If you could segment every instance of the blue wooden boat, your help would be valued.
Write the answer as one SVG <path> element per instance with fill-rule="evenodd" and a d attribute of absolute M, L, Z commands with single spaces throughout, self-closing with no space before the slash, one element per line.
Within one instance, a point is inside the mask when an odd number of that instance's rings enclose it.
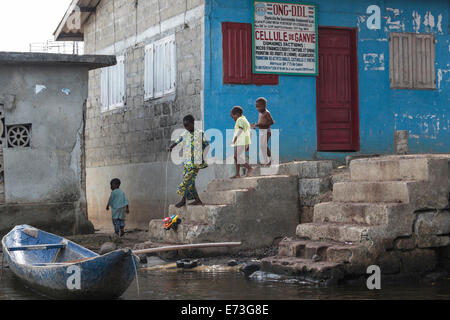
<path fill-rule="evenodd" d="M 12 272 L 28 287 L 34 291 L 46 296 L 59 299 L 108 299 L 120 297 L 130 285 L 134 279 L 139 262 L 138 257 L 129 249 L 117 250 L 104 255 L 100 255 L 57 235 L 45 232 L 27 225 L 17 226 L 2 239 L 3 254 Z"/>

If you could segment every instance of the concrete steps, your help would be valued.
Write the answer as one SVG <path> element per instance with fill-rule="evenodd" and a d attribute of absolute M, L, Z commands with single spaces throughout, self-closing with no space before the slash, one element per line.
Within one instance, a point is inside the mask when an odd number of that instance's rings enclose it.
<path fill-rule="evenodd" d="M 176 214 L 180 216 L 183 221 L 188 222 L 211 223 L 215 220 L 218 215 L 225 214 L 229 212 L 229 206 L 225 205 L 214 205 L 192 206 L 187 206 L 180 208 L 176 208 L 175 205 L 170 205 L 169 210 L 169 214 L 172 215 Z"/>
<path fill-rule="evenodd" d="M 371 240 L 374 241 L 378 239 L 381 227 L 362 225 L 355 224 L 325 223 L 306 223 L 297 225 L 296 233 L 297 237 L 316 241 L 321 240 L 328 240 L 345 243 L 345 242 L 354 243 L 359 243 Z"/>
<path fill-rule="evenodd" d="M 244 199 L 249 190 L 250 189 L 237 189 L 235 190 L 220 191 L 208 192 L 200 193 L 199 196 L 203 203 L 209 205 L 233 205 L 240 201 L 244 201 Z"/>
<path fill-rule="evenodd" d="M 410 185 L 418 182 L 396 181 L 386 181 L 380 182 L 360 181 L 356 182 L 352 181 L 350 182 L 346 182 L 336 183 L 333 187 L 333 201 L 342 202 L 361 202 L 378 203 L 382 202 L 395 203 L 410 203 Z"/>
<path fill-rule="evenodd" d="M 149 224 L 149 232 L 151 235 L 151 240 L 154 242 L 168 243 L 177 244 L 185 244 L 194 243 L 193 240 L 198 240 L 198 235 L 206 231 L 209 227 L 209 225 L 205 223 L 195 223 L 184 221 L 182 217 L 182 223 L 178 227 L 176 231 L 174 230 L 165 230 L 163 227 L 163 219 L 156 219 L 152 220 Z"/>
<path fill-rule="evenodd" d="M 281 241 L 279 245 L 278 256 L 293 257 L 312 260 L 315 255 L 319 260 L 317 261 L 325 261 L 339 263 L 349 263 L 353 257 L 361 253 L 361 251 L 365 247 L 361 245 L 354 245 L 329 241 L 325 242 L 321 241 L 301 240 L 293 240 L 289 239 Z"/>
<path fill-rule="evenodd" d="M 296 229 L 296 239 L 284 240 L 280 242 L 278 256 L 263 259 L 264 270 L 316 279 L 327 282 L 338 282 L 345 277 L 356 277 L 363 275 L 370 264 L 381 265 L 384 273 L 407 272 L 423 272 L 431 270 L 434 262 L 433 250 L 424 251 L 415 247 L 414 239 L 421 235 L 414 230 L 418 213 L 432 209 L 426 217 L 439 216 L 435 213 L 448 207 L 450 186 L 450 155 L 415 155 L 413 156 L 392 156 L 368 159 L 353 160 L 350 165 L 350 181 L 335 182 L 333 186 L 333 202 L 315 204 L 312 223 L 299 224 Z M 429 259 L 420 258 L 429 255 Z M 427 240 L 426 235 L 420 240 Z"/>
<path fill-rule="evenodd" d="M 187 243 L 242 241 L 242 246 L 234 248 L 227 248 L 229 254 L 245 250 L 270 246 L 275 239 L 286 236 L 293 236 L 299 220 L 298 177 L 289 175 L 277 175 L 273 176 L 255 176 L 237 179 L 221 179 L 210 182 L 205 192 L 199 194 L 204 206 L 186 206 L 178 209 L 173 205 L 169 207 L 169 215 L 178 214 L 182 221 L 177 230 L 165 231 L 161 220 L 152 220 L 149 225 L 150 240 L 154 242 Z M 216 252 L 224 253 L 222 249 L 217 247 Z"/>
<path fill-rule="evenodd" d="M 352 181 L 405 181 L 409 180 L 422 181 L 428 181 L 434 178 L 438 170 L 439 166 L 445 166 L 449 159 L 442 159 L 442 156 L 433 157 L 429 155 L 425 156 L 415 155 L 417 156 L 387 157 L 368 159 L 353 160 L 350 165 L 350 173 Z"/>
<path fill-rule="evenodd" d="M 344 223 L 351 224 L 374 225 L 387 225 L 389 222 L 392 215 L 396 214 L 397 211 L 405 208 L 405 205 L 397 203 L 362 203 L 340 202 L 326 202 L 315 205 L 314 214 L 313 223 Z"/>

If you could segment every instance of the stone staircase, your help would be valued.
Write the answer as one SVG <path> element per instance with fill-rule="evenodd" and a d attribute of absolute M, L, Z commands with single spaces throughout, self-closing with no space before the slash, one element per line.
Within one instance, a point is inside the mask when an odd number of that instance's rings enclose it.
<path fill-rule="evenodd" d="M 215 180 L 208 185 L 206 192 L 199 194 L 205 206 L 188 206 L 181 208 L 177 208 L 172 204 L 169 209 L 169 213 L 180 215 L 182 222 L 177 231 L 172 230 L 167 231 L 162 228 L 162 220 L 152 220 L 149 225 L 150 240 L 155 242 L 176 243 L 191 243 L 237 241 L 242 241 L 242 246 L 238 247 L 235 251 L 257 248 L 271 245 L 274 239 L 295 234 L 295 229 L 298 222 L 298 200 L 297 193 L 298 183 L 296 177 L 283 175 L 275 176 L 261 176 L 237 179 Z M 227 248 L 226 253 L 231 251 Z"/>
<path fill-rule="evenodd" d="M 441 220 L 450 221 L 450 212 L 445 211 L 449 203 L 449 155 L 426 156 L 393 156 L 355 160 L 350 163 L 350 173 L 351 181 L 335 183 L 333 187 L 333 202 L 315 204 L 313 222 L 297 225 L 296 237 L 284 239 L 280 244 L 278 256 L 262 259 L 263 270 L 298 276 L 317 282 L 336 283 L 345 278 L 363 276 L 368 266 L 375 264 L 380 266 L 382 274 L 395 273 L 419 273 L 429 271 L 436 266 L 436 247 L 450 244 L 450 226 L 439 231 L 440 234 L 426 234 L 436 239 L 422 246 L 424 234 L 417 234 L 415 224 L 423 210 L 438 210 Z"/>
<path fill-rule="evenodd" d="M 294 236 L 296 228 L 300 220 L 299 201 L 300 197 L 299 184 L 303 179 L 318 180 L 329 175 L 332 169 L 332 161 L 301 161 L 277 165 L 269 175 L 259 175 L 263 173 L 267 173 L 265 169 L 256 168 L 252 177 L 236 179 L 219 179 L 211 181 L 208 185 L 206 191 L 199 195 L 205 206 L 188 206 L 181 208 L 176 208 L 173 204 L 169 208 L 169 215 L 178 214 L 182 221 L 177 230 L 166 231 L 162 227 L 162 219 L 150 221 L 149 226 L 150 242 L 184 244 L 208 242 L 241 241 L 243 245 L 232 249 L 226 248 L 202 249 L 199 253 L 215 254 L 236 252 L 267 247 L 286 236 Z"/>

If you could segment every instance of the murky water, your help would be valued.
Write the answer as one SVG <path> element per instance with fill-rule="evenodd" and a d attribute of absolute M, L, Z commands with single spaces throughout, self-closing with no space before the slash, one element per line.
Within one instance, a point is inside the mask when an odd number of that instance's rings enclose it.
<path fill-rule="evenodd" d="M 362 286 L 345 286 L 324 288 L 322 287 L 308 286 L 292 279 L 279 278 L 261 279 L 261 277 L 247 278 L 237 272 L 196 272 L 188 271 L 174 272 L 152 271 L 139 270 L 138 277 L 140 288 L 138 296 L 136 280 L 120 299 L 127 299 L 155 300 L 170 299 L 175 300 L 182 299 L 207 300 L 221 299 L 232 300 L 249 299 L 274 300 L 281 299 L 285 300 L 292 299 L 433 299 L 450 299 L 450 280 L 441 281 L 435 284 L 390 285 L 382 286 L 382 290 L 376 291 L 371 291 Z M 0 300 L 10 300 L 45 299 L 25 288 L 9 270 L 5 269 L 3 273 L 3 278 L 0 283 Z"/>

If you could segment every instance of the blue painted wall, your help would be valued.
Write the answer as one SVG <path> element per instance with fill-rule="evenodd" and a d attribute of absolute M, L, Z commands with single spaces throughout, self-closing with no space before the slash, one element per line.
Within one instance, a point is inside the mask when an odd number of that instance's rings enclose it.
<path fill-rule="evenodd" d="M 359 101 L 360 127 L 360 150 L 357 154 L 370 154 L 375 153 L 388 154 L 394 152 L 394 130 L 408 130 L 410 135 L 410 153 L 450 153 L 450 64 L 449 1 L 437 0 L 322 0 L 307 1 L 318 5 L 319 26 L 332 26 L 353 27 L 358 29 Z M 251 23 L 253 11 L 253 0 L 206 0 L 205 18 L 205 77 L 204 112 L 205 128 L 232 129 L 234 125 L 229 113 L 232 106 L 237 105 L 244 107 L 246 115 L 250 122 L 257 122 L 257 112 L 253 104 L 257 97 L 264 96 L 269 100 L 269 108 L 276 122 L 274 128 L 280 129 L 280 160 L 327 158 L 344 158 L 348 153 L 317 152 L 316 129 L 316 83 L 314 77 L 302 76 L 280 76 L 278 86 L 232 85 L 223 85 L 222 42 L 221 23 L 225 21 Z M 415 32 L 436 34 L 436 68 L 437 90 L 391 90 L 389 80 L 389 32 Z M 368 16 L 365 11 L 369 5 L 378 5 L 381 9 L 381 30 L 369 30 L 366 23 Z M 384 55 L 384 71 L 382 64 L 370 64 L 367 54 Z M 420 25 L 414 22 L 413 13 L 416 18 L 420 14 Z M 425 23 L 434 19 L 434 23 Z"/>

